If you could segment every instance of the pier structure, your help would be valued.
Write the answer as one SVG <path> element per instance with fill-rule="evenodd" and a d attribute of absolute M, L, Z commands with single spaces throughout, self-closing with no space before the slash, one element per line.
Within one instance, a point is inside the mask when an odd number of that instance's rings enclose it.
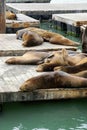
<path fill-rule="evenodd" d="M 80 32 L 81 34 L 80 30 L 80 26 L 85 25 L 87 25 L 87 13 L 69 13 L 65 14 L 54 14 L 52 15 L 52 19 L 54 22 L 54 26 L 58 29 L 66 32 L 67 34 L 75 36 L 80 36 Z"/>
<path fill-rule="evenodd" d="M 12 20 L 6 19 L 6 32 L 9 33 L 16 33 L 17 30 L 29 27 L 40 27 L 40 20 L 35 19 L 31 17 L 27 16 L 23 14 L 16 14 L 17 18 L 16 20 Z"/>
<path fill-rule="evenodd" d="M 35 47 L 24 47 L 20 44 L 22 44 L 22 41 L 16 39 L 16 35 L 14 34 L 0 34 L 0 70 L 0 103 L 7 102 L 27 101 L 45 100 L 52 100 L 56 99 L 57 100 L 61 99 L 74 98 L 79 98 L 81 93 L 81 98 L 86 97 L 87 95 L 87 89 L 82 88 L 78 90 L 79 89 L 48 89 L 36 90 L 33 92 L 24 92 L 20 91 L 20 87 L 24 81 L 32 77 L 42 74 L 42 72 L 36 72 L 36 65 L 9 65 L 5 63 L 6 60 L 11 57 L 22 55 L 26 52 L 29 51 L 35 51 L 33 50 L 40 51 L 57 51 L 62 49 L 63 48 L 69 49 L 71 50 L 75 50 L 78 48 L 70 46 L 53 45 L 49 43 L 45 42 L 44 41 L 43 45 Z"/>
<path fill-rule="evenodd" d="M 16 13 L 20 13 L 25 14 L 29 16 L 31 16 L 38 19 L 47 19 L 52 18 L 52 14 L 56 14 L 67 13 L 76 13 L 87 12 L 87 3 L 75 3 L 77 4 L 73 3 L 69 3 L 68 6 L 65 2 L 64 4 L 62 3 L 63 4 L 58 3 L 60 4 L 56 3 L 58 4 L 44 3 L 32 3 L 34 4 L 30 3 L 6 3 L 6 7 L 7 9 L 12 11 Z"/>
<path fill-rule="evenodd" d="M 0 34 L 0 104 L 1 108 L 0 108 L 2 111 L 2 103 L 7 102 L 27 101 L 48 100 L 56 100 L 63 99 L 78 98 L 82 98 L 87 97 L 87 88 L 71 88 L 73 89 L 68 88 L 64 89 L 65 88 L 47 89 L 42 89 L 36 90 L 32 92 L 23 92 L 20 90 L 20 86 L 21 86 L 23 82 L 32 77 L 42 74 L 42 72 L 36 72 L 36 65 L 9 65 L 4 62 L 8 59 L 8 58 L 21 55 L 28 51 L 35 51 L 33 50 L 40 51 L 57 51 L 62 49 L 63 48 L 69 49 L 72 50 L 77 50 L 77 48 L 75 47 L 70 46 L 53 45 L 49 43 L 45 42 L 40 46 L 34 47 L 23 47 L 22 45 L 22 41 L 16 39 L 16 34 Z M 67 12 L 71 11 L 76 12 L 83 10 L 81 11 L 86 11 L 87 9 L 85 4 L 83 9 L 83 5 L 78 5 L 80 6 L 74 5 L 70 6 L 69 5 L 67 10 L 67 5 L 49 4 L 21 4 L 23 3 L 17 4 L 9 4 L 11 3 L 5 5 L 10 10 L 16 13 L 20 13 L 32 16 L 40 15 L 38 16 L 47 15 L 45 16 L 51 15 L 51 17 L 53 13 L 63 13 L 63 11 Z M 3 33 L 5 26 L 4 27 L 1 31 L 1 33 Z M 3 14 L 3 17 L 5 17 L 5 14 Z M 0 6 L 3 7 L 5 6 Z"/>

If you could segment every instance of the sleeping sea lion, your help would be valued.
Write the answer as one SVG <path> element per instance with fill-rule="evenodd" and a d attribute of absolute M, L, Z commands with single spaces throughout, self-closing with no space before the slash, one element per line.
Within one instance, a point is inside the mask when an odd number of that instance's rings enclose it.
<path fill-rule="evenodd" d="M 14 58 L 10 58 L 4 62 L 8 63 L 6 64 L 35 64 L 33 65 L 39 64 L 43 62 L 45 58 L 50 56 L 53 54 L 46 52 L 41 52 L 33 51 L 29 51 L 31 52 L 26 52 L 24 55 L 20 56 L 12 57 Z"/>
<path fill-rule="evenodd" d="M 83 53 L 79 54 L 74 54 L 73 52 L 73 55 L 70 55 L 66 49 L 62 49 L 62 51 L 59 51 L 58 53 L 58 51 L 54 53 L 54 56 L 49 59 L 49 57 L 46 61 L 45 59 L 45 63 L 38 65 L 37 69 L 35 69 L 39 72 L 46 71 L 53 71 L 54 67 L 61 66 L 71 66 L 75 65 L 85 58 L 87 58 Z"/>
<path fill-rule="evenodd" d="M 23 33 L 22 40 L 25 42 L 21 45 L 29 47 L 34 46 L 41 45 L 43 42 L 43 38 L 36 33 L 31 31 L 26 31 L 28 32 Z"/>
<path fill-rule="evenodd" d="M 31 31 L 36 33 L 43 38 L 43 40 L 50 42 L 50 43 L 59 45 L 60 43 L 60 45 L 73 46 L 77 46 L 80 44 L 76 42 L 65 37 L 60 34 L 49 31 L 43 29 L 32 27 L 30 27 L 25 29 L 19 30 L 16 32 L 17 38 L 18 38 L 22 37 L 23 33 L 27 31 Z"/>
<path fill-rule="evenodd" d="M 49 72 L 51 73 L 45 72 L 45 73 L 38 76 L 33 77 L 24 82 L 20 87 L 20 90 L 23 91 L 32 91 L 38 89 L 43 89 L 58 88 L 80 88 L 84 86 L 85 87 L 87 87 L 87 80 L 86 78 L 76 77 L 78 76 L 73 76 L 65 72 L 61 71 L 57 71 L 53 72 Z"/>

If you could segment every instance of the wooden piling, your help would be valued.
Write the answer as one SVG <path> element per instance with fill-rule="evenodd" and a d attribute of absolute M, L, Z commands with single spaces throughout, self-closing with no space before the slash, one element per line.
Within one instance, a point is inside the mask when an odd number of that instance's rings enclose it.
<path fill-rule="evenodd" d="M 5 0 L 0 0 L 0 33 L 5 33 Z"/>

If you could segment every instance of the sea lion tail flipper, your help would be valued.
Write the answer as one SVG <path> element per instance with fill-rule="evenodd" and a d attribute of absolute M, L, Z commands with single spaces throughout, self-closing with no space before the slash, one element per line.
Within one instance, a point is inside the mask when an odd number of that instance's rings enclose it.
<path fill-rule="evenodd" d="M 13 57 L 6 60 L 5 63 L 10 64 L 18 64 L 22 62 L 22 60 L 20 56 L 18 57 Z"/>

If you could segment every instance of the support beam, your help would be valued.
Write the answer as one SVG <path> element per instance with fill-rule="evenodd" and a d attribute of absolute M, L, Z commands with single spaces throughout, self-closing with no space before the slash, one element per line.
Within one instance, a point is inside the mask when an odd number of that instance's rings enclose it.
<path fill-rule="evenodd" d="M 0 104 L 0 112 L 2 112 L 3 108 L 3 104 L 1 102 Z"/>
<path fill-rule="evenodd" d="M 5 33 L 6 28 L 5 25 L 5 0 L 0 0 L 0 33 Z"/>

